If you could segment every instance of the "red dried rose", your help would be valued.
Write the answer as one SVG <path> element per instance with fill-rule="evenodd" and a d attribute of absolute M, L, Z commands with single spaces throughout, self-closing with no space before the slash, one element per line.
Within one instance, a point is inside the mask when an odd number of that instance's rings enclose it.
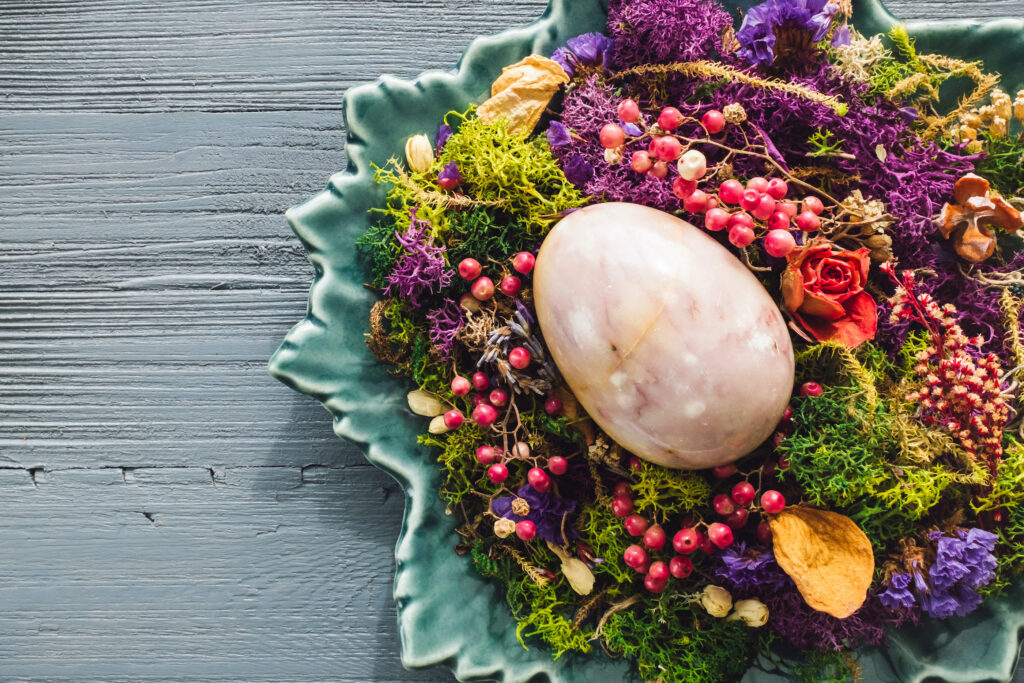
<path fill-rule="evenodd" d="M 782 290 L 785 307 L 799 325 L 819 341 L 833 341 L 852 348 L 875 337 L 877 329 L 877 303 L 864 289 L 870 266 L 869 249 L 863 248 L 856 251 L 833 252 L 830 242 L 817 240 L 789 254 L 787 267 L 782 276 Z"/>

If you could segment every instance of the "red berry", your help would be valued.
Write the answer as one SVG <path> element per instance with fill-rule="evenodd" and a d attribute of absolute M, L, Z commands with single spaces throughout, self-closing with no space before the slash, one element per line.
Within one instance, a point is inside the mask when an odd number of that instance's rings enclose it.
<path fill-rule="evenodd" d="M 443 420 L 446 427 L 452 430 L 459 428 L 462 424 L 464 420 L 464 417 L 460 411 L 453 409 L 444 413 Z"/>
<path fill-rule="evenodd" d="M 791 221 L 789 216 L 783 212 L 778 210 L 767 220 L 767 225 L 769 229 L 778 230 L 786 230 L 789 228 Z"/>
<path fill-rule="evenodd" d="M 709 197 L 703 190 L 696 190 L 682 201 L 685 210 L 691 213 L 703 213 L 706 209 Z"/>
<path fill-rule="evenodd" d="M 684 579 L 691 575 L 694 569 L 692 560 L 688 557 L 680 556 L 676 556 L 669 562 L 669 570 L 671 575 L 678 579 Z"/>
<path fill-rule="evenodd" d="M 547 492 L 551 486 L 551 481 L 549 475 L 541 469 L 535 467 L 528 470 L 527 477 L 528 482 L 533 488 L 542 493 Z"/>
<path fill-rule="evenodd" d="M 507 480 L 509 474 L 506 465 L 499 463 L 495 463 L 488 468 L 487 475 L 491 482 L 496 484 L 500 484 Z"/>
<path fill-rule="evenodd" d="M 437 180 L 438 184 L 443 190 L 452 191 L 456 189 L 459 183 L 459 179 L 455 177 L 445 176 L 439 176 Z"/>
<path fill-rule="evenodd" d="M 717 198 L 713 196 L 709 196 L 706 203 L 705 210 L 709 210 L 719 208 L 719 203 Z"/>
<path fill-rule="evenodd" d="M 652 550 L 659 550 L 665 546 L 666 542 L 666 535 L 662 527 L 658 525 L 654 525 L 647 529 L 643 537 L 643 544 Z"/>
<path fill-rule="evenodd" d="M 649 172 L 649 175 L 657 179 L 663 179 L 667 177 L 668 173 L 668 165 L 663 161 L 656 161 L 652 166 Z"/>
<path fill-rule="evenodd" d="M 776 464 L 770 461 L 765 464 L 762 468 L 762 474 L 764 478 L 769 479 L 774 477 L 776 472 Z"/>
<path fill-rule="evenodd" d="M 642 546 L 636 544 L 628 546 L 624 552 L 623 557 L 625 564 L 633 568 L 637 568 L 643 565 L 647 560 L 647 554 Z"/>
<path fill-rule="evenodd" d="M 635 471 L 639 471 L 641 468 L 641 461 L 637 456 L 632 456 L 629 461 L 629 466 L 630 470 Z"/>
<path fill-rule="evenodd" d="M 602 128 L 599 134 L 600 141 L 602 146 L 607 149 L 614 149 L 622 146 L 625 141 L 625 134 L 622 128 L 618 125 L 614 123 L 609 123 Z"/>
<path fill-rule="evenodd" d="M 709 134 L 716 134 L 724 130 L 727 121 L 721 111 L 715 110 L 710 110 L 704 114 L 701 122 Z"/>
<path fill-rule="evenodd" d="M 729 229 L 729 239 L 730 243 L 739 248 L 745 248 L 754 242 L 756 235 L 752 229 L 744 226 L 737 225 Z"/>
<path fill-rule="evenodd" d="M 778 460 L 778 469 L 784 470 L 789 468 L 790 464 L 789 459 L 781 455 Z"/>
<path fill-rule="evenodd" d="M 657 594 L 663 592 L 667 586 L 667 580 L 658 581 L 652 578 L 649 573 L 644 580 L 644 586 L 649 592 Z"/>
<path fill-rule="evenodd" d="M 624 518 L 631 514 L 634 507 L 632 498 L 623 496 L 618 496 L 613 499 L 612 504 L 612 511 L 615 517 Z"/>
<path fill-rule="evenodd" d="M 800 389 L 800 395 L 814 398 L 822 395 L 824 389 L 818 382 L 805 382 Z"/>
<path fill-rule="evenodd" d="M 815 196 L 806 196 L 803 201 L 803 211 L 809 211 L 815 215 L 819 215 L 824 211 L 824 206 L 821 200 Z"/>
<path fill-rule="evenodd" d="M 523 347 L 514 347 L 509 353 L 509 362 L 512 367 L 522 370 L 529 366 L 531 359 L 530 351 Z"/>
<path fill-rule="evenodd" d="M 522 288 L 522 281 L 516 276 L 509 275 L 504 277 L 499 284 L 499 290 L 505 295 L 511 297 L 516 297 Z"/>
<path fill-rule="evenodd" d="M 792 418 L 793 410 L 792 405 L 787 405 L 787 406 L 782 416 L 780 421 L 786 423 L 790 422 Z"/>
<path fill-rule="evenodd" d="M 516 534 L 522 541 L 530 541 L 535 537 L 536 533 L 535 524 L 529 520 L 522 520 L 516 524 Z"/>
<path fill-rule="evenodd" d="M 646 532 L 649 523 L 647 519 L 639 515 L 634 514 L 627 517 L 624 521 L 624 526 L 627 532 L 628 533 L 633 536 L 641 536 Z"/>
<path fill-rule="evenodd" d="M 498 407 L 503 407 L 507 405 L 509 397 L 507 392 L 501 389 L 495 389 L 489 393 L 489 401 L 491 405 Z"/>
<path fill-rule="evenodd" d="M 697 188 L 697 181 L 695 180 L 688 181 L 681 177 L 677 177 L 673 182 L 673 193 L 678 199 L 683 200 L 693 194 Z"/>
<path fill-rule="evenodd" d="M 694 528 L 683 528 L 674 535 L 672 543 L 675 550 L 682 554 L 688 555 L 698 548 L 703 542 L 702 534 Z"/>
<path fill-rule="evenodd" d="M 789 190 L 788 185 L 785 181 L 779 178 L 773 178 L 768 181 L 767 187 L 765 191 L 772 197 L 777 200 L 781 200 L 787 196 Z"/>
<path fill-rule="evenodd" d="M 470 291 L 475 298 L 480 301 L 484 301 L 490 299 L 494 293 L 494 285 L 491 279 L 485 276 L 477 279 L 473 284 Z"/>
<path fill-rule="evenodd" d="M 465 258 L 458 264 L 458 271 L 461 278 L 468 281 L 474 280 L 479 277 L 482 271 L 482 266 L 476 259 L 470 258 Z"/>
<path fill-rule="evenodd" d="M 799 229 L 804 232 L 813 232 L 819 229 L 820 225 L 820 217 L 809 211 L 805 211 L 796 216 L 796 224 Z"/>
<path fill-rule="evenodd" d="M 704 538 L 700 546 L 700 550 L 704 555 L 710 555 L 716 552 L 716 547 L 709 538 Z"/>
<path fill-rule="evenodd" d="M 659 115 L 657 123 L 662 130 L 668 131 L 672 131 L 678 128 L 682 123 L 684 118 L 681 112 L 676 107 L 665 107 Z"/>
<path fill-rule="evenodd" d="M 489 404 L 489 400 L 487 395 L 481 394 L 474 394 L 472 398 L 472 403 L 474 408 L 480 405 L 485 404 Z"/>
<path fill-rule="evenodd" d="M 496 459 L 498 454 L 492 446 L 484 445 L 477 448 L 476 455 L 477 460 L 480 464 L 487 465 L 492 464 Z"/>
<path fill-rule="evenodd" d="M 714 208 L 707 211 L 705 215 L 705 227 L 710 231 L 720 231 L 726 228 L 730 220 L 730 216 L 727 212 L 720 208 Z"/>
<path fill-rule="evenodd" d="M 678 159 L 682 151 L 682 146 L 678 139 L 670 136 L 655 137 L 649 145 L 649 153 L 658 160 L 668 162 Z"/>
<path fill-rule="evenodd" d="M 724 181 L 719 188 L 718 195 L 720 200 L 728 204 L 735 204 L 739 203 L 743 196 L 744 189 L 741 183 L 734 179 Z"/>
<path fill-rule="evenodd" d="M 790 254 L 796 247 L 796 242 L 794 237 L 788 230 L 780 229 L 774 229 L 769 231 L 764 240 L 764 246 L 765 250 L 770 256 L 778 258 L 784 258 Z"/>
<path fill-rule="evenodd" d="M 746 506 L 754 500 L 756 494 L 754 487 L 748 482 L 744 481 L 736 484 L 733 488 L 731 494 L 732 500 L 739 506 Z"/>
<path fill-rule="evenodd" d="M 664 561 L 656 561 L 651 564 L 647 573 L 648 578 L 660 582 L 666 582 L 671 574 L 669 568 Z"/>
<path fill-rule="evenodd" d="M 755 177 L 748 180 L 746 187 L 749 190 L 755 191 L 759 194 L 763 194 L 766 193 L 769 185 L 769 181 L 762 177 Z"/>
<path fill-rule="evenodd" d="M 471 388 L 471 384 L 469 380 L 462 376 L 456 376 L 451 383 L 451 387 L 453 394 L 460 397 L 468 395 Z"/>
<path fill-rule="evenodd" d="M 524 251 L 516 254 L 513 260 L 513 269 L 522 274 L 529 274 L 534 267 L 536 259 L 532 253 Z"/>
<path fill-rule="evenodd" d="M 639 566 L 635 568 L 635 571 L 640 574 L 647 574 L 651 563 L 650 559 L 647 559 L 644 563 Z"/>
<path fill-rule="evenodd" d="M 767 521 L 763 521 L 758 524 L 756 531 L 756 535 L 759 542 L 766 545 L 771 542 L 773 535 L 770 525 Z"/>
<path fill-rule="evenodd" d="M 563 456 L 554 456 L 548 459 L 548 470 L 554 475 L 559 476 L 565 474 L 568 468 L 568 461 Z"/>
<path fill-rule="evenodd" d="M 753 189 L 748 189 L 743 192 L 739 204 L 746 211 L 754 212 L 761 200 L 763 194 Z"/>
<path fill-rule="evenodd" d="M 762 494 L 760 501 L 762 507 L 767 514 L 776 514 L 780 512 L 785 508 L 786 504 L 784 496 L 776 490 L 768 490 Z"/>
<path fill-rule="evenodd" d="M 550 397 L 545 400 L 544 407 L 546 413 L 550 415 L 555 415 L 561 412 L 563 408 L 563 403 L 558 397 Z"/>
<path fill-rule="evenodd" d="M 640 111 L 637 102 L 632 99 L 624 99 L 618 106 L 618 116 L 623 122 L 630 123 L 635 123 L 640 117 Z"/>
<path fill-rule="evenodd" d="M 641 174 L 646 173 L 651 169 L 653 162 L 648 152 L 644 151 L 638 151 L 633 153 L 631 165 L 634 171 Z"/>
<path fill-rule="evenodd" d="M 777 206 L 778 210 L 783 213 L 791 219 L 795 218 L 799 214 L 799 209 L 796 203 L 788 202 L 780 202 Z"/>
<path fill-rule="evenodd" d="M 725 523 L 731 528 L 735 530 L 742 529 L 747 523 L 749 517 L 749 513 L 747 509 L 741 508 L 736 510 L 725 518 Z"/>
<path fill-rule="evenodd" d="M 471 379 L 474 388 L 479 391 L 485 391 L 489 386 L 489 378 L 484 372 L 475 372 Z"/>
<path fill-rule="evenodd" d="M 737 466 L 733 463 L 722 465 L 716 467 L 712 469 L 712 473 L 715 478 L 722 479 L 728 478 L 737 472 Z"/>
<path fill-rule="evenodd" d="M 615 484 L 613 491 L 613 497 L 625 497 L 632 498 L 632 490 L 629 482 L 622 480 Z"/>
<path fill-rule="evenodd" d="M 708 529 L 708 537 L 712 544 L 718 548 L 723 549 L 729 546 L 733 543 L 734 538 L 732 529 L 725 524 L 716 522 L 710 525 Z"/>
<path fill-rule="evenodd" d="M 713 502 L 713 507 L 716 513 L 721 516 L 725 516 L 733 512 L 736 508 L 735 504 L 731 498 L 725 494 L 719 494 L 714 497 Z"/>
<path fill-rule="evenodd" d="M 757 204 L 752 210 L 754 217 L 761 221 L 767 221 L 775 212 L 777 203 L 773 198 L 766 194 L 762 194 Z"/>
<path fill-rule="evenodd" d="M 478 425 L 482 427 L 488 427 L 493 424 L 497 417 L 497 411 L 492 405 L 486 404 L 480 404 L 473 409 L 472 416 L 473 421 Z"/>

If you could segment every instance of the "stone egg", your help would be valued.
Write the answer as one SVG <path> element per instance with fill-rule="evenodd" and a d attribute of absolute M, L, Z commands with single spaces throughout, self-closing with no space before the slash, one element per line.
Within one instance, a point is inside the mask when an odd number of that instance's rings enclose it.
<path fill-rule="evenodd" d="M 590 417 L 618 444 L 643 459 L 676 469 L 701 469 L 726 464 L 749 453 L 773 433 L 791 397 L 794 380 L 793 351 L 788 329 L 776 304 L 753 274 L 732 254 L 703 231 L 667 213 L 634 204 L 608 203 L 583 208 L 562 219 L 546 237 L 535 264 L 534 295 L 540 328 L 556 366 Z"/>

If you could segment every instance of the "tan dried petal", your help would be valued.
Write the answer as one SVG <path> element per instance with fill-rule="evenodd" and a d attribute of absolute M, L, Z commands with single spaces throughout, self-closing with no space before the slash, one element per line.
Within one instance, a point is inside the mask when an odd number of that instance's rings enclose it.
<path fill-rule="evenodd" d="M 769 518 L 773 536 L 774 552 L 779 566 L 792 578 L 805 601 L 812 608 L 842 619 L 850 616 L 859 609 L 866 599 L 874 571 L 874 557 L 870 541 L 861 529 L 849 518 L 837 513 L 800 506 L 792 506 Z"/>
<path fill-rule="evenodd" d="M 492 97 L 478 107 L 477 114 L 487 124 L 503 118 L 508 119 L 508 127 L 511 132 L 525 136 L 532 132 L 552 98 L 563 84 L 570 80 L 560 65 L 550 59 L 532 54 L 516 64 L 504 68 L 502 74 L 492 85 Z"/>
<path fill-rule="evenodd" d="M 410 410 L 417 415 L 428 417 L 433 417 L 441 415 L 445 412 L 445 407 L 435 395 L 429 392 L 422 390 L 415 390 L 407 394 L 407 400 Z"/>

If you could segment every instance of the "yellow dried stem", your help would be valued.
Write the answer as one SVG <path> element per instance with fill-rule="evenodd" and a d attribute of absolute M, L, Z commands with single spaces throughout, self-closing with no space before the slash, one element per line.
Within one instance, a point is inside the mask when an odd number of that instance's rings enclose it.
<path fill-rule="evenodd" d="M 502 550 L 517 563 L 524 572 L 541 588 L 546 587 L 551 581 L 541 574 L 539 569 L 530 563 L 516 550 L 508 547 L 503 547 Z"/>
<path fill-rule="evenodd" d="M 824 94 L 807 87 L 776 79 L 767 79 L 753 76 L 748 73 L 725 65 L 707 61 L 698 61 L 643 65 L 612 74 L 611 79 L 618 80 L 632 76 L 645 76 L 675 73 L 693 78 L 714 79 L 726 79 L 752 86 L 784 92 L 827 106 L 843 117 L 848 111 L 848 105 L 835 97 Z"/>
<path fill-rule="evenodd" d="M 1006 334 L 1005 343 L 1013 355 L 1015 367 L 1020 368 L 1015 375 L 1018 380 L 1024 379 L 1024 346 L 1020 326 L 1020 310 L 1024 300 L 1013 295 L 1009 289 L 1004 289 L 1001 294 L 999 303 L 1003 317 L 1003 321 Z"/>

